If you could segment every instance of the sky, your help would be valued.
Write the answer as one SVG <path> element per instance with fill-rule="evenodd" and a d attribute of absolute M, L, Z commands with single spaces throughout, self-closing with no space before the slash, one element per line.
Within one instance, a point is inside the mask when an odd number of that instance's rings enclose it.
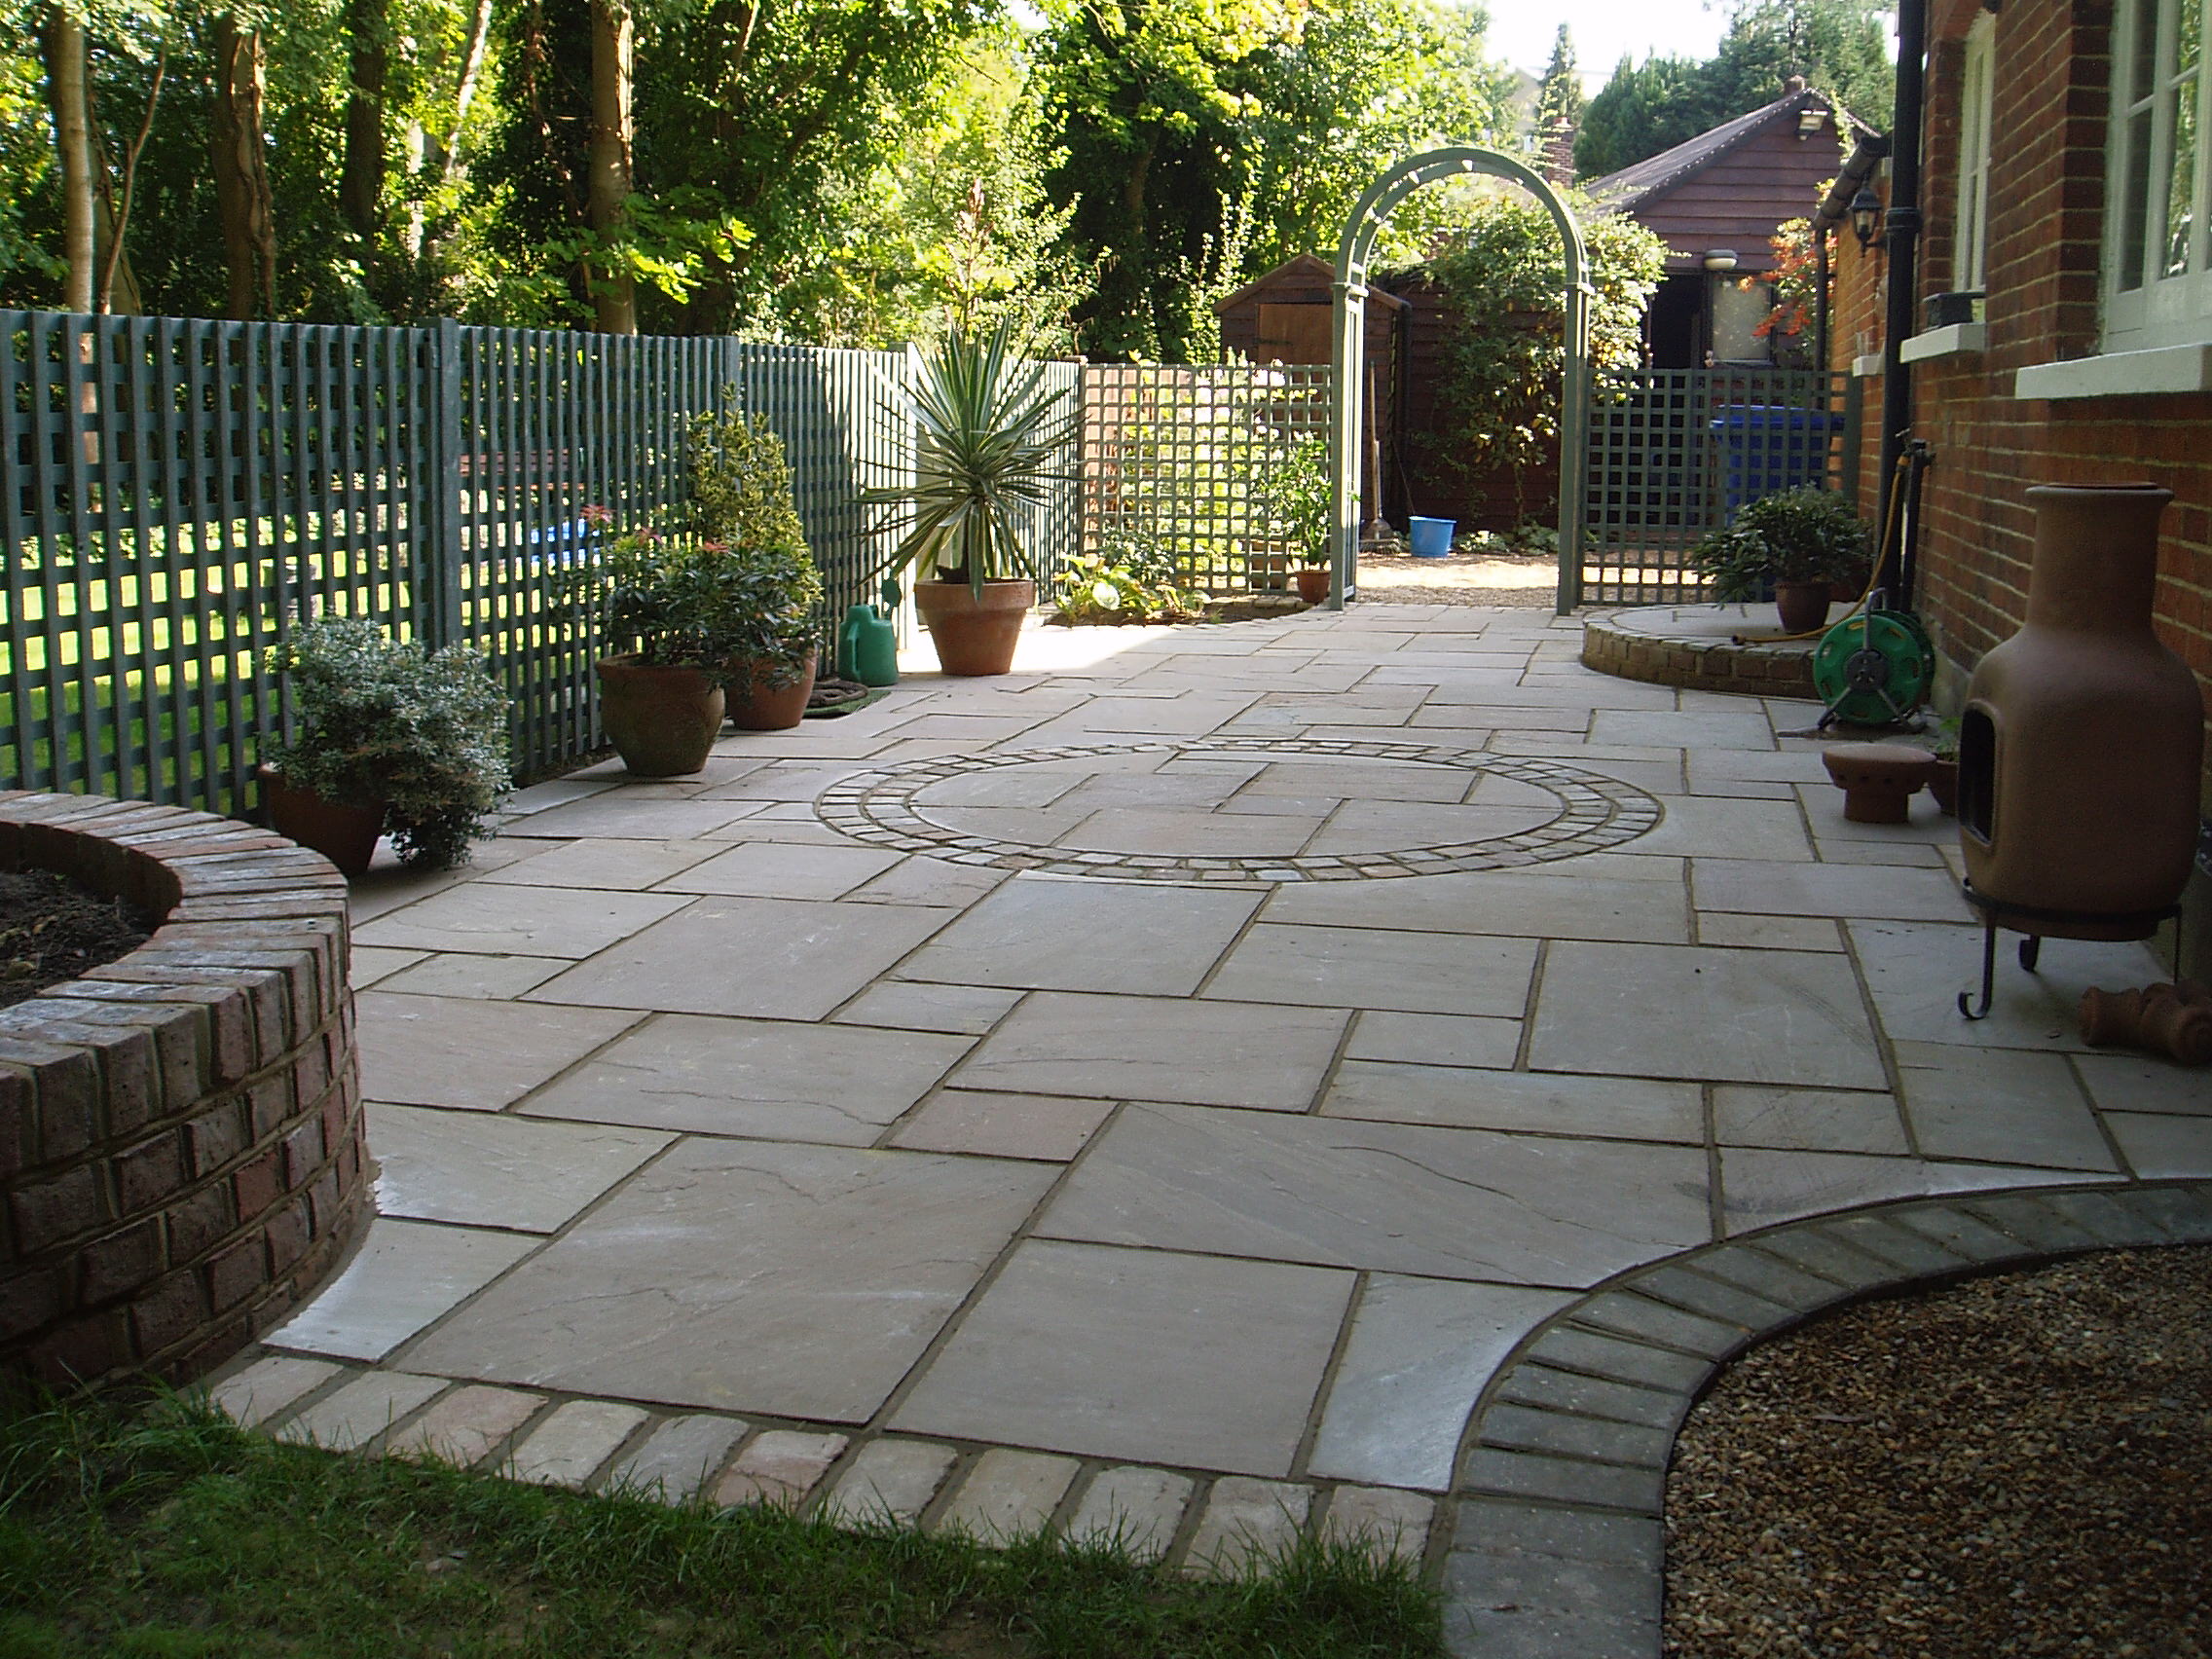
<path fill-rule="evenodd" d="M 1539 74 L 1548 64 L 1560 22 L 1568 24 L 1578 65 L 1592 93 L 1602 87 L 1624 53 L 1640 60 L 1653 53 L 1699 58 L 1711 57 L 1727 23 L 1727 7 L 1696 0 L 1485 0 L 1491 21 L 1486 36 L 1492 55 Z"/>

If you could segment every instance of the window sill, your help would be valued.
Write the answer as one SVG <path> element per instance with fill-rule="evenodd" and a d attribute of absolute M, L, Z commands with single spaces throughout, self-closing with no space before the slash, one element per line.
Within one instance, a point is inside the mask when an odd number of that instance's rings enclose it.
<path fill-rule="evenodd" d="M 1877 352 L 1855 356 L 1852 361 L 1852 375 L 1856 378 L 1869 378 L 1881 376 L 1884 369 L 1884 355 Z"/>
<path fill-rule="evenodd" d="M 2014 399 L 2064 399 L 2106 396 L 2169 394 L 2212 390 L 2212 343 L 2117 352 L 2024 367 L 2016 372 Z"/>
<path fill-rule="evenodd" d="M 1910 363 L 1955 355 L 1979 354 L 1987 348 L 1988 332 L 1987 323 L 1971 321 L 1931 328 L 1901 343 L 1899 350 L 1900 362 Z"/>

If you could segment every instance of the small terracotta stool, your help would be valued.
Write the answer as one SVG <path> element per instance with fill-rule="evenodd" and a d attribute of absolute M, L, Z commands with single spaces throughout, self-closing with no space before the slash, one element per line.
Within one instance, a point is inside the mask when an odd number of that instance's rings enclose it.
<path fill-rule="evenodd" d="M 1927 784 L 1936 766 L 1936 756 L 1925 750 L 1908 746 L 1875 743 L 1852 743 L 1830 746 L 1823 751 L 1824 763 L 1836 786 L 1845 792 L 1844 818 L 1854 823 L 1899 824 L 1908 822 L 1910 797 Z"/>

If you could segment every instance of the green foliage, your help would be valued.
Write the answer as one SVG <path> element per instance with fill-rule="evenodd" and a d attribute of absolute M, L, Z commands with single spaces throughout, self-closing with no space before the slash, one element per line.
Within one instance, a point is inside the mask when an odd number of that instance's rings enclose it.
<path fill-rule="evenodd" d="M 1255 484 L 1255 499 L 1273 519 L 1280 535 L 1294 543 L 1294 551 L 1302 564 L 1315 567 L 1330 564 L 1329 531 L 1333 482 L 1329 471 L 1327 438 L 1315 437 L 1304 441 Z"/>
<path fill-rule="evenodd" d="M 1714 599 L 1731 603 L 1756 600 L 1775 581 L 1862 580 L 1866 574 L 1870 545 L 1869 530 L 1841 496 L 1811 485 L 1755 499 L 1738 509 L 1731 524 L 1709 532 L 1689 553 L 1689 566 L 1709 579 Z"/>
<path fill-rule="evenodd" d="M 985 580 L 1037 579 L 1036 564 L 1019 539 L 1018 526 L 1025 513 L 1042 505 L 1057 479 L 1057 454 L 1071 437 L 1075 414 L 1063 407 L 1064 394 L 1045 387 L 1043 364 L 1021 362 L 1014 355 L 1011 324 L 1002 322 L 987 340 L 954 333 L 924 356 L 913 407 L 917 429 L 914 484 L 866 492 L 863 500 L 899 509 L 891 524 L 903 533 L 882 573 L 928 565 L 937 575 L 969 582 L 978 597 Z"/>
<path fill-rule="evenodd" d="M 1567 23 L 1560 23 L 1551 59 L 1538 85 L 1534 112 L 1534 129 L 1540 143 L 1561 128 L 1570 132 L 1578 127 L 1587 104 Z"/>
<path fill-rule="evenodd" d="M 1442 400 L 1451 424 L 1433 439 L 1441 456 L 1471 478 L 1508 477 L 1520 512 L 1526 473 L 1549 459 L 1558 441 L 1565 353 L 1562 338 L 1565 272 L 1558 231 L 1544 208 L 1516 197 L 1480 201 L 1446 249 L 1430 262 L 1430 276 L 1461 316 L 1446 347 Z M 1633 366 L 1640 360 L 1641 314 L 1664 271 L 1666 245 L 1652 233 L 1623 216 L 1593 216 L 1581 210 L 1589 277 L 1596 294 L 1591 309 L 1591 367 L 1598 370 Z"/>
<path fill-rule="evenodd" d="M 1624 56 L 1604 88 L 1590 100 L 1576 137 L 1574 159 L 1577 174 L 1585 179 L 1608 174 L 1696 136 L 1730 117 L 1719 109 L 1706 82 L 1705 65 L 1691 58 L 1651 55 L 1640 65 Z"/>
<path fill-rule="evenodd" d="M 1073 556 L 1055 577 L 1054 598 L 1061 619 L 1071 623 L 1176 622 L 1204 618 L 1204 595 L 1180 585 L 1178 560 L 1153 536 L 1124 529 L 1104 535 L 1098 552 Z"/>
<path fill-rule="evenodd" d="M 826 1655 L 1027 1654 L 1037 1659 L 1428 1659 L 1443 1646 L 1437 1600 L 1405 1567 L 1378 1565 L 1357 1545 L 1303 1545 L 1233 1581 L 1197 1581 L 1115 1549 L 1022 1539 L 1002 1550 L 889 1526 L 850 1532 L 767 1506 L 728 1511 L 576 1493 L 415 1460 L 337 1456 L 239 1431 L 203 1408 L 176 1402 L 136 1413 L 118 1403 L 18 1411 L 0 1417 L 0 1653 L 90 1659 L 201 1638 L 225 1659 L 389 1659 L 398 1654 L 529 1655 L 531 1659 L 826 1659 Z"/>
<path fill-rule="evenodd" d="M 809 552 L 795 503 L 793 477 L 784 445 L 765 418 L 733 411 L 719 418 L 704 414 L 693 419 L 687 434 L 687 473 L 690 531 L 704 539 L 743 550 L 781 548 L 806 556 Z M 725 399 L 734 402 L 734 388 L 725 388 Z"/>
<path fill-rule="evenodd" d="M 443 869 L 466 861 L 470 842 L 488 833 L 484 821 L 510 785 L 505 719 L 508 704 L 472 649 L 459 645 L 428 653 L 418 644 L 390 641 L 377 624 L 361 618 L 327 616 L 301 625 L 266 653 L 265 671 L 287 676 L 297 736 L 263 756 L 295 788 L 310 790 L 338 804 L 360 806 L 388 801 L 387 823 L 404 865 Z"/>

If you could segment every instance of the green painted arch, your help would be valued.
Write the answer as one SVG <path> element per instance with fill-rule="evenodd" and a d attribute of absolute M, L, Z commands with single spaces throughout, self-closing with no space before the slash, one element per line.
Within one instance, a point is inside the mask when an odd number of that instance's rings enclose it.
<path fill-rule="evenodd" d="M 1332 563 L 1334 571 L 1330 607 L 1339 609 L 1355 583 L 1359 529 L 1358 476 L 1365 398 L 1358 394 L 1365 376 L 1364 312 L 1367 295 L 1367 264 L 1380 230 L 1399 204 L 1419 188 L 1456 176 L 1486 175 L 1519 186 L 1542 204 L 1561 237 L 1564 270 L 1565 357 L 1561 441 L 1559 610 L 1564 614 L 1578 601 L 1583 510 L 1575 461 L 1586 445 L 1590 313 L 1593 291 L 1587 277 L 1587 253 L 1579 225 L 1556 186 L 1527 165 L 1507 155 L 1474 146 L 1452 146 L 1406 157 L 1388 168 L 1363 193 L 1348 216 L 1340 241 L 1333 291 L 1332 408 L 1330 433 Z"/>

